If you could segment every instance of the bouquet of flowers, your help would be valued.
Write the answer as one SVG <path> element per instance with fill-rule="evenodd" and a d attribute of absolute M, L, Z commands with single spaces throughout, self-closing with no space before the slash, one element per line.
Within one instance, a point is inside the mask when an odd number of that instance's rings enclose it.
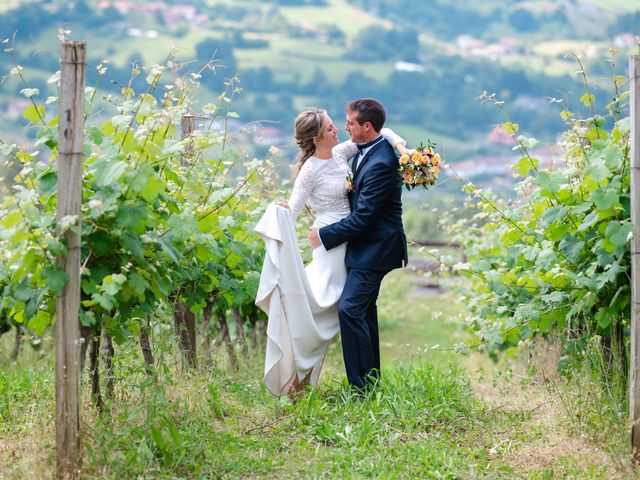
<path fill-rule="evenodd" d="M 421 145 L 415 149 L 409 150 L 409 153 L 405 154 L 400 157 L 400 171 L 402 175 L 402 181 L 405 187 L 409 190 L 420 185 L 426 188 L 436 183 L 439 174 L 441 158 L 439 154 L 435 152 L 435 144 L 428 140 L 426 146 Z"/>

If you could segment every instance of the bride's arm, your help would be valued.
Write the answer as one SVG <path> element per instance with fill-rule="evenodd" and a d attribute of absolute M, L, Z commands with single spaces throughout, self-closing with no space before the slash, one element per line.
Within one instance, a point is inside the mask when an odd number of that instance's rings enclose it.
<path fill-rule="evenodd" d="M 393 147 L 397 149 L 400 154 L 403 154 L 407 152 L 406 145 L 407 142 L 402 137 L 398 135 L 390 128 L 382 128 L 380 133 Z M 358 152 L 356 144 L 350 140 L 348 140 L 333 147 L 332 152 L 334 156 L 340 157 L 346 160 L 354 156 Z"/>
<path fill-rule="evenodd" d="M 303 208 L 314 186 L 313 181 L 313 173 L 312 164 L 305 162 L 299 172 L 295 180 L 291 195 L 288 202 L 288 207 L 291 211 L 295 220 Z"/>
<path fill-rule="evenodd" d="M 336 157 L 342 159 L 346 161 L 355 155 L 358 151 L 355 142 L 354 144 L 351 140 L 347 140 L 338 144 L 332 148 L 332 154 Z"/>
<path fill-rule="evenodd" d="M 407 144 L 406 140 L 397 134 L 390 128 L 382 128 L 381 133 L 386 140 L 398 151 L 401 155 L 407 152 L 406 145 Z"/>

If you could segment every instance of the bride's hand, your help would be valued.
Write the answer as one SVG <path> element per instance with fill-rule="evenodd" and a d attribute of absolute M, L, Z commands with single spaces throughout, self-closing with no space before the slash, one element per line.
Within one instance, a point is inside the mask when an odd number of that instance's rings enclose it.
<path fill-rule="evenodd" d="M 290 210 L 290 207 L 288 203 L 286 202 L 275 202 L 275 204 L 281 206 Z"/>
<path fill-rule="evenodd" d="M 397 148 L 399 154 L 402 155 L 406 154 L 410 154 L 411 152 L 410 150 L 406 148 L 406 146 L 402 144 L 398 144 L 396 148 Z"/>
<path fill-rule="evenodd" d="M 318 247 L 322 244 L 321 240 L 319 236 L 318 229 L 317 227 L 312 227 L 308 237 L 309 242 L 312 249 L 316 249 Z"/>

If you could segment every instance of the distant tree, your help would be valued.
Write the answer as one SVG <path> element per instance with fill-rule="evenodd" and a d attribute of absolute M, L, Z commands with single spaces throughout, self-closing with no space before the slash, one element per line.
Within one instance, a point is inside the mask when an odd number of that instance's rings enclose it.
<path fill-rule="evenodd" d="M 386 86 L 381 86 L 377 81 L 366 75 L 366 73 L 359 71 L 354 71 L 347 76 L 341 85 L 339 89 L 346 98 L 370 97 L 379 98 L 381 91 L 387 88 Z"/>
<path fill-rule="evenodd" d="M 166 25 L 165 18 L 164 14 L 160 11 L 156 11 L 154 16 L 155 18 L 156 23 L 160 26 L 164 26 Z"/>
<path fill-rule="evenodd" d="M 247 70 L 241 73 L 242 84 L 244 88 L 252 92 L 264 92 L 272 90 L 276 87 L 272 71 L 267 67 L 264 66 L 259 68 Z"/>
<path fill-rule="evenodd" d="M 252 119 L 268 120 L 272 121 L 275 120 L 280 122 L 276 127 L 285 131 L 291 131 L 295 117 L 297 113 L 294 107 L 291 95 L 287 94 L 267 95 L 263 94 L 254 96 L 249 107 Z"/>
<path fill-rule="evenodd" d="M 228 40 L 224 39 L 207 38 L 196 45 L 196 57 L 198 62 L 203 65 L 211 61 L 213 77 L 203 80 L 203 84 L 210 88 L 213 92 L 218 93 L 224 90 L 226 79 L 233 77 L 237 72 L 237 62 L 233 52 L 233 46 Z"/>
<path fill-rule="evenodd" d="M 322 24 L 320 27 L 325 35 L 327 36 L 329 43 L 339 44 L 343 44 L 346 40 L 346 36 L 344 32 L 341 28 L 334 24 Z"/>
<path fill-rule="evenodd" d="M 321 97 L 332 95 L 332 81 L 320 67 L 316 67 L 309 81 L 300 88 L 300 93 L 307 95 L 313 95 Z"/>
<path fill-rule="evenodd" d="M 609 29 L 609 35 L 615 35 L 624 32 L 628 32 L 638 34 L 640 34 L 640 11 L 636 11 L 618 16 L 616 20 L 613 24 Z"/>
<path fill-rule="evenodd" d="M 550 14 L 548 18 L 553 21 L 557 22 L 561 24 L 565 24 L 568 23 L 568 19 L 564 8 L 560 7 L 559 7 L 551 14 Z"/>
<path fill-rule="evenodd" d="M 270 3 L 268 2 L 275 3 L 280 5 L 289 6 L 302 6 L 307 5 L 320 6 L 327 5 L 327 0 L 268 0 L 264 3 Z"/>
<path fill-rule="evenodd" d="M 236 21 L 240 21 L 244 19 L 250 12 L 248 8 L 241 6 L 229 4 L 215 3 L 215 13 L 216 17 L 222 17 L 229 20 Z"/>
<path fill-rule="evenodd" d="M 189 33 L 190 29 L 188 25 L 189 24 L 183 23 L 177 27 L 172 30 L 172 35 L 178 38 L 183 38 Z"/>
<path fill-rule="evenodd" d="M 141 52 L 137 51 L 133 51 L 129 56 L 126 64 L 129 69 L 131 69 L 135 64 L 139 67 L 143 67 L 144 65 L 144 57 Z"/>
<path fill-rule="evenodd" d="M 519 8 L 509 13 L 508 17 L 508 21 L 516 30 L 526 32 L 534 31 L 538 30 L 539 26 L 538 21 L 532 12 L 525 8 Z"/>
<path fill-rule="evenodd" d="M 53 15 L 46 11 L 39 4 L 24 4 L 17 8 L 0 15 L 0 33 L 3 38 L 7 38 L 17 32 L 16 38 L 27 38 L 31 35 L 50 26 L 55 20 Z"/>
<path fill-rule="evenodd" d="M 483 14 L 474 8 L 474 4 L 480 2 L 469 2 L 468 6 L 458 2 L 453 2 L 449 0 L 431 0 L 427 1 L 405 0 L 350 0 L 355 4 L 367 11 L 371 12 L 380 17 L 404 24 L 409 20 L 421 24 L 430 32 L 444 38 L 454 38 L 460 34 L 481 35 L 486 31 L 488 26 L 496 20 L 491 14 Z"/>
<path fill-rule="evenodd" d="M 72 3 L 73 7 L 69 9 L 72 10 L 74 16 L 81 18 L 93 17 L 96 16 L 93 9 L 87 4 L 86 0 L 77 0 Z"/>
<path fill-rule="evenodd" d="M 115 8 L 113 6 L 109 6 L 102 11 L 102 16 L 105 22 L 114 22 L 122 20 L 124 18 L 122 14 Z"/>
<path fill-rule="evenodd" d="M 213 59 L 217 65 L 223 65 L 231 75 L 235 73 L 237 69 L 237 62 L 233 52 L 233 45 L 227 40 L 223 39 L 207 38 L 196 45 L 196 57 L 202 64 L 210 61 Z"/>
<path fill-rule="evenodd" d="M 225 41 L 234 48 L 238 49 L 247 48 L 265 48 L 269 47 L 269 41 L 262 39 L 247 39 L 241 31 L 235 31 L 225 34 Z"/>
<path fill-rule="evenodd" d="M 530 92 L 532 88 L 531 83 L 527 75 L 524 71 L 520 70 L 509 69 L 504 71 L 500 82 L 501 86 L 511 92 Z"/>
<path fill-rule="evenodd" d="M 379 25 L 373 25 L 360 31 L 355 37 L 353 47 L 346 53 L 346 57 L 354 60 L 365 61 L 381 61 L 394 60 L 417 61 L 417 55 L 419 47 L 418 36 L 416 30 L 406 29 L 387 29 Z"/>

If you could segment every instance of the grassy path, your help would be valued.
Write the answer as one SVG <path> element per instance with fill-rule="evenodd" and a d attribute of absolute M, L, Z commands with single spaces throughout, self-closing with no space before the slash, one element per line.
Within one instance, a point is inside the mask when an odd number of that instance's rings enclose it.
<path fill-rule="evenodd" d="M 401 273 L 394 274 L 384 284 L 380 319 L 384 376 L 377 393 L 363 400 L 352 399 L 343 387 L 341 351 L 337 342 L 331 347 L 320 387 L 308 393 L 297 405 L 271 397 L 261 384 L 262 353 L 245 356 L 241 371 L 229 377 L 223 357 L 214 361 L 213 365 L 190 374 L 182 374 L 173 362 L 169 347 L 158 347 L 156 357 L 167 357 L 167 368 L 159 371 L 159 386 L 145 376 L 135 343 L 120 347 L 115 366 L 118 387 L 110 415 L 97 416 L 87 401 L 83 411 L 85 455 L 84 478 L 594 478 L 631 478 L 620 422 L 603 422 L 596 419 L 615 416 L 613 411 L 600 411 L 598 403 L 586 404 L 542 362 L 536 375 L 530 375 L 517 361 L 496 368 L 483 356 L 460 357 L 447 350 L 431 349 L 434 345 L 451 346 L 460 334 L 457 319 L 460 309 L 449 295 L 417 298 Z M 17 364 L 9 364 L 5 353 L 11 338 L 3 338 L 0 344 L 0 479 L 51 478 L 53 461 L 53 372 L 51 355 L 40 356 L 26 349 Z M 168 343 L 158 334 L 159 346 Z"/>

